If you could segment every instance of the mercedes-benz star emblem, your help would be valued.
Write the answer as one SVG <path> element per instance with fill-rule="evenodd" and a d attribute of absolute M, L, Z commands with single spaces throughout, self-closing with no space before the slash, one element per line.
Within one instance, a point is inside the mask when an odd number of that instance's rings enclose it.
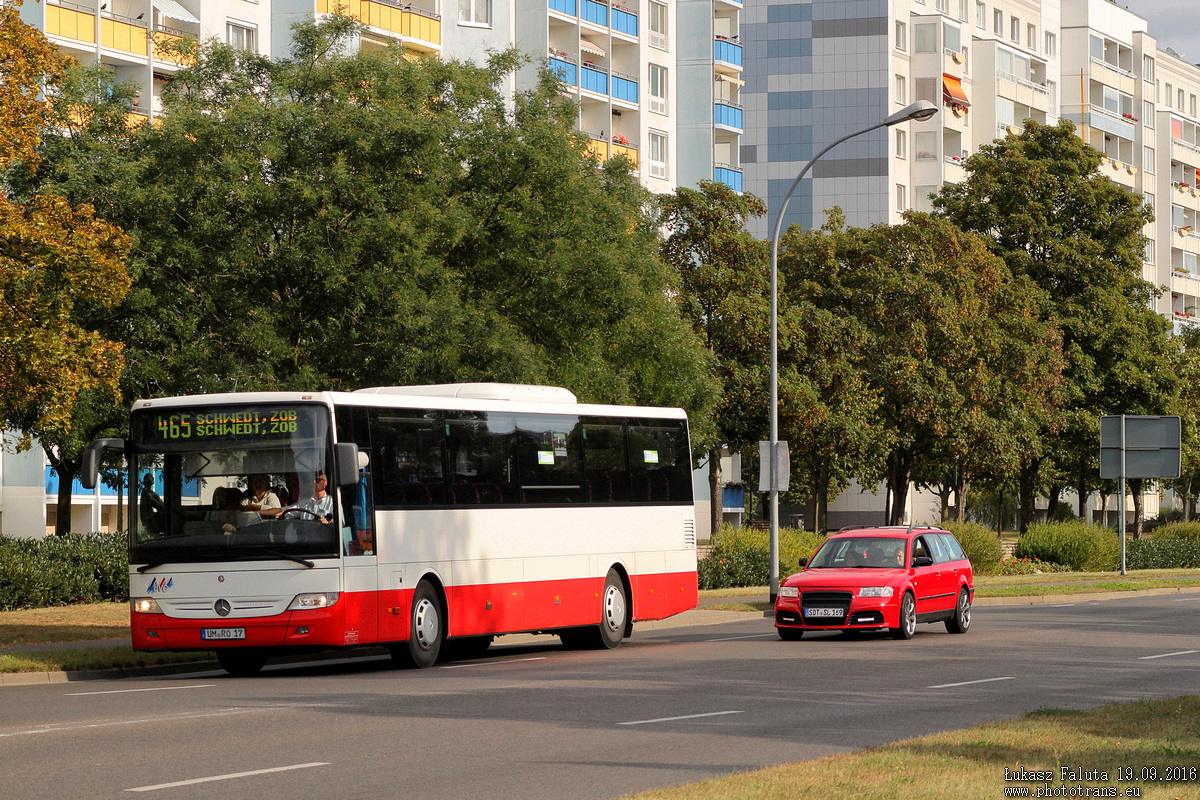
<path fill-rule="evenodd" d="M 225 599 L 218 599 L 214 605 L 214 610 L 218 615 L 223 617 L 228 616 L 231 611 L 231 604 Z"/>

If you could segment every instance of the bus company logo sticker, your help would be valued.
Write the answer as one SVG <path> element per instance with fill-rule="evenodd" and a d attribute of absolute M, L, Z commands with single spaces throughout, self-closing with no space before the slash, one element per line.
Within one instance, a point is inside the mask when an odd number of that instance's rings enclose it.
<path fill-rule="evenodd" d="M 152 579 L 147 588 L 147 594 L 162 593 L 173 587 L 173 577 L 169 578 L 165 578 Z"/>
<path fill-rule="evenodd" d="M 538 451 L 537 454 L 539 465 L 553 465 L 555 461 L 554 451 Z"/>
<path fill-rule="evenodd" d="M 657 450 L 643 450 L 644 463 L 653 464 L 659 464 L 659 455 Z"/>

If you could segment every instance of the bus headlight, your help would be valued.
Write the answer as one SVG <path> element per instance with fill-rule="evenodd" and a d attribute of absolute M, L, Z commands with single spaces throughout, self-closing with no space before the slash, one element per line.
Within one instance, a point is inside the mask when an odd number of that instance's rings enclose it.
<path fill-rule="evenodd" d="M 156 600 L 152 598 L 131 598 L 131 609 L 133 613 L 144 614 L 163 614 Z"/>
<path fill-rule="evenodd" d="M 327 592 L 323 593 L 305 593 L 297 595 L 290 604 L 287 610 L 291 611 L 298 610 L 312 610 L 326 608 L 331 606 L 337 602 L 339 598 L 339 593 L 335 592 Z"/>
<path fill-rule="evenodd" d="M 889 586 L 878 586 L 874 587 L 860 587 L 859 594 L 860 597 L 892 597 L 894 592 L 893 587 Z"/>
<path fill-rule="evenodd" d="M 786 597 L 793 598 L 798 597 L 798 587 L 794 586 L 782 586 L 779 590 L 778 597 Z"/>

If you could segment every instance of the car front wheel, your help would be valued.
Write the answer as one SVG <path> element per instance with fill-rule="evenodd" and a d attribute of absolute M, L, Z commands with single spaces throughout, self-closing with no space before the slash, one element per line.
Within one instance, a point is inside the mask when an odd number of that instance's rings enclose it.
<path fill-rule="evenodd" d="M 899 627 L 891 629 L 892 638 L 907 640 L 912 638 L 915 632 L 917 622 L 915 610 L 915 600 L 912 592 L 905 592 L 901 602 L 899 617 Z"/>

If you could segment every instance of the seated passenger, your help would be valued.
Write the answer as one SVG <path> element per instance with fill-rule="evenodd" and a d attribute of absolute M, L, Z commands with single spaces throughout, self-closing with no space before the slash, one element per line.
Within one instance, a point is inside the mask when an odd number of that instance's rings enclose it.
<path fill-rule="evenodd" d="M 205 516 L 206 520 L 223 526 L 224 532 L 229 535 L 237 524 L 240 505 L 239 492 L 231 487 L 218 486 L 214 489 L 212 499 L 212 508 Z"/>
<path fill-rule="evenodd" d="M 892 558 L 895 565 L 902 568 L 905 566 L 905 548 L 903 544 L 896 547 L 892 555 Z"/>
<path fill-rule="evenodd" d="M 249 480 L 250 488 L 241 503 L 242 510 L 256 513 L 262 519 L 273 519 L 281 514 L 282 506 L 278 497 L 270 488 L 268 479 L 265 475 L 257 474 L 251 476 Z"/>

